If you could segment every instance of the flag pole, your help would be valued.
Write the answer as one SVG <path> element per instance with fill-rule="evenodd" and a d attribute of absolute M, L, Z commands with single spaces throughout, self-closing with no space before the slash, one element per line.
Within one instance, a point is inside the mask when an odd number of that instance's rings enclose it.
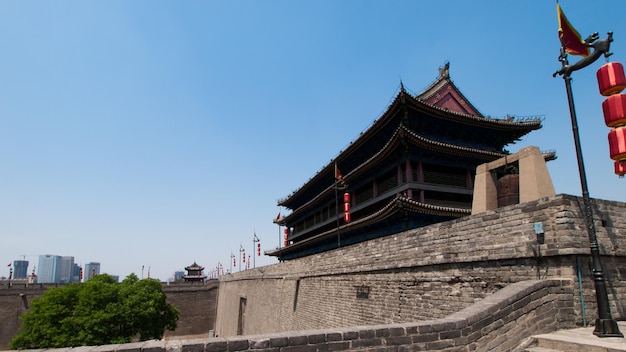
<path fill-rule="evenodd" d="M 339 220 L 338 201 L 338 184 L 339 180 L 335 180 L 335 201 L 336 219 L 337 239 L 337 243 L 338 249 L 341 245 L 340 231 L 339 227 L 340 225 Z"/>
<path fill-rule="evenodd" d="M 337 248 L 341 247 L 340 225 L 340 221 L 339 214 L 340 214 L 338 206 L 338 191 L 340 188 L 344 191 L 347 187 L 343 178 L 343 176 L 339 170 L 338 166 L 336 161 L 335 163 L 334 168 L 334 177 L 335 181 L 334 185 L 335 195 L 335 202 L 336 218 L 337 240 Z"/>
<path fill-rule="evenodd" d="M 604 47 L 599 46 L 594 46 L 594 53 L 582 59 L 573 65 L 569 65 L 567 58 L 567 50 L 562 46 L 559 60 L 562 64 L 561 70 L 554 74 L 553 77 L 557 74 L 561 74 L 564 80 L 566 89 L 578 166 L 580 180 L 582 192 L 584 217 L 586 224 L 590 246 L 592 261 L 592 276 L 594 281 L 598 313 L 593 334 L 599 337 L 624 337 L 620 331 L 616 320 L 611 315 L 605 276 L 603 271 L 593 216 L 593 211 L 591 201 L 589 194 L 576 114 L 571 85 L 571 73 L 590 64 L 603 54 L 608 58 L 609 44 L 612 38 L 610 33 Z M 583 61 L 585 65 L 576 65 Z"/>

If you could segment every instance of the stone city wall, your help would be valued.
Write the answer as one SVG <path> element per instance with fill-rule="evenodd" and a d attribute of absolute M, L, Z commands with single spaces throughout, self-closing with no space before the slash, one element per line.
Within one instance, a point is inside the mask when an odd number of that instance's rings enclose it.
<path fill-rule="evenodd" d="M 28 285 L 22 284 L 11 286 L 4 285 L 0 286 L 0 323 L 0 350 L 8 348 L 9 341 L 16 335 L 21 325 L 20 317 L 27 309 L 32 299 L 40 296 L 50 287 L 56 287 L 53 285 Z"/>
<path fill-rule="evenodd" d="M 556 196 L 507 207 L 396 234 L 335 250 L 221 277 L 221 281 L 215 331 L 220 337 L 368 325 L 397 324 L 444 318 L 465 308 L 512 283 L 537 279 L 566 278 L 573 281 L 574 322 L 581 325 L 583 320 L 577 273 L 581 273 L 586 320 L 592 322 L 596 314 L 595 294 L 589 268 L 590 251 L 588 237 L 579 198 L 567 195 Z M 595 222 L 606 274 L 612 313 L 616 318 L 626 319 L 626 203 L 594 200 Z M 539 244 L 534 228 L 537 221 L 543 226 L 543 243 Z"/>
<path fill-rule="evenodd" d="M 169 338 L 173 336 L 190 336 L 197 335 L 208 336 L 210 330 L 214 329 L 219 283 L 215 280 L 210 280 L 203 283 L 194 283 L 178 282 L 164 285 L 163 290 L 167 297 L 167 301 L 177 307 L 181 312 L 176 331 L 166 331 L 165 336 Z M 10 287 L 4 285 L 0 287 L 0 328 L 0 350 L 7 349 L 9 342 L 17 333 L 21 324 L 20 315 L 27 311 L 27 306 L 33 299 L 41 296 L 48 288 L 59 287 L 55 284 L 36 284 L 32 285 L 17 284 Z"/>
<path fill-rule="evenodd" d="M 380 352 L 436 351 L 507 351 L 516 350 L 527 336 L 572 327 L 574 311 L 572 298 L 575 290 L 570 280 L 530 280 L 512 284 L 475 304 L 446 318 L 412 323 L 348 327 L 332 329 L 284 332 L 272 334 L 194 339 L 150 341 L 117 345 L 89 346 L 66 349 L 52 349 L 47 351 L 72 352 L 227 352 L 236 351 L 281 352 L 373 351 Z"/>
<path fill-rule="evenodd" d="M 168 338 L 175 336 L 203 335 L 207 337 L 210 330 L 214 329 L 215 320 L 219 287 L 219 282 L 216 280 L 209 280 L 201 283 L 193 282 L 181 282 L 173 283 L 163 287 L 163 290 L 167 297 L 167 301 L 178 308 L 180 312 L 179 320 L 175 331 L 166 331 L 165 336 Z"/>

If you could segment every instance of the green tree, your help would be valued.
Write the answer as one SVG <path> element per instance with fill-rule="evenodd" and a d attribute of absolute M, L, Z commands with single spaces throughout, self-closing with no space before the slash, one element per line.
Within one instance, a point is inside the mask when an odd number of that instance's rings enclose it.
<path fill-rule="evenodd" d="M 145 279 L 139 280 L 135 274 L 131 274 L 120 283 L 116 283 L 110 276 L 104 274 L 96 276 L 83 284 L 72 284 L 47 290 L 40 298 L 34 299 L 28 312 L 22 315 L 23 324 L 20 331 L 10 343 L 11 349 L 57 348 L 130 342 L 135 337 L 141 340 L 162 338 L 165 330 L 175 330 L 179 314 L 178 309 L 167 302 L 159 281 L 154 279 Z"/>

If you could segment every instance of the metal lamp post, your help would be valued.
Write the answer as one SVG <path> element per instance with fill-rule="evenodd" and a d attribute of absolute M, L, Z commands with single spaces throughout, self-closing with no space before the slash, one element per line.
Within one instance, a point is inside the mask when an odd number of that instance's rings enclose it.
<path fill-rule="evenodd" d="M 259 251 L 259 247 L 257 247 L 257 243 L 261 244 L 260 243 L 260 239 L 257 236 L 255 231 L 254 233 L 253 240 L 253 251 L 252 255 L 253 259 L 253 268 L 256 268 L 256 257 L 254 254 L 254 250 L 257 249 L 257 251 Z M 260 252 L 256 254 L 260 256 Z M 255 248 L 256 246 L 257 248 Z"/>
<path fill-rule="evenodd" d="M 244 262 L 245 262 L 245 249 L 244 249 L 241 244 L 240 247 L 239 251 L 241 255 L 240 255 L 241 257 L 239 259 L 239 271 L 241 271 L 241 263 Z M 244 269 L 245 271 L 245 267 L 244 265 Z"/>
<path fill-rule="evenodd" d="M 605 276 L 602 267 L 601 259 L 593 217 L 592 205 L 590 200 L 582 152 L 571 85 L 571 73 L 587 66 L 594 62 L 602 55 L 606 57 L 610 56 L 609 49 L 613 33 L 609 32 L 607 39 L 597 40 L 599 34 L 595 33 L 584 42 L 589 46 L 595 49 L 590 55 L 571 65 L 568 63 L 566 50 L 562 48 L 559 58 L 563 67 L 552 76 L 562 75 L 565 83 L 577 159 L 582 192 L 584 216 L 589 239 L 592 261 L 592 274 L 595 286 L 596 298 L 598 309 L 598 317 L 595 324 L 594 335 L 601 337 L 623 337 L 615 320 L 611 315 Z"/>

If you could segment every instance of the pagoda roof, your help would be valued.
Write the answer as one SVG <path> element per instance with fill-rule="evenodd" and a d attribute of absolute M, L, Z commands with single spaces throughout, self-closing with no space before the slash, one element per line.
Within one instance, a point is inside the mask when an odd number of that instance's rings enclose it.
<path fill-rule="evenodd" d="M 410 109 L 436 120 L 455 123 L 461 129 L 465 126 L 479 129 L 490 135 L 497 145 L 502 146 L 512 143 L 533 130 L 541 128 L 541 118 L 537 117 L 520 119 L 508 116 L 502 119 L 486 117 L 479 113 L 460 92 L 452 82 L 446 69 L 440 71 L 440 75 L 436 81 L 427 88 L 423 93 L 413 96 L 407 93 L 402 84 L 399 92 L 383 114 L 365 131 L 344 150 L 342 151 L 306 183 L 287 197 L 278 201 L 278 205 L 293 209 L 300 208 L 302 204 L 295 200 L 306 193 L 309 188 L 321 182 L 329 186 L 324 186 L 324 191 L 306 202 L 311 203 L 327 192 L 331 192 L 334 182 L 334 166 L 338 164 L 344 173 L 344 180 L 348 181 L 362 170 L 372 165 L 377 159 L 393 150 L 398 143 L 407 141 L 415 146 L 435 152 L 442 152 L 463 157 L 471 156 L 488 162 L 509 154 L 504 150 L 488 150 L 455 144 L 449 142 L 434 140 L 425 136 L 420 135 L 419 131 L 409 129 L 400 122 L 396 122 L 398 126 L 382 148 L 370 155 L 365 162 L 355 165 L 346 170 L 341 167 L 342 163 L 358 153 L 365 144 L 376 136 L 379 131 L 390 124 L 400 115 Z M 441 93 L 444 89 L 449 98 L 443 99 Z M 454 100 L 455 104 L 449 103 Z"/>
<path fill-rule="evenodd" d="M 444 67 L 439 68 L 439 77 L 421 93 L 416 95 L 416 99 L 424 102 L 430 105 L 464 114 L 484 117 L 459 90 L 449 77 L 449 62 L 446 62 Z"/>
<path fill-rule="evenodd" d="M 350 183 L 351 180 L 356 178 L 380 160 L 391 154 L 398 146 L 402 146 L 406 143 L 432 151 L 437 152 L 445 152 L 455 154 L 460 156 L 469 157 L 480 159 L 486 162 L 497 160 L 507 154 L 500 152 L 487 151 L 475 148 L 465 147 L 435 141 L 421 136 L 401 125 L 397 128 L 395 132 L 383 148 L 366 161 L 343 176 L 345 182 Z M 327 196 L 334 191 L 334 183 L 330 183 L 326 189 L 303 205 L 297 208 L 298 212 L 305 210 L 309 206 L 313 206 L 320 199 Z M 283 221 L 296 214 L 295 212 L 281 219 Z M 328 164 L 326 168 L 330 168 L 334 170 L 334 165 Z M 291 196 L 297 196 L 297 192 Z M 321 173 L 326 173 L 325 169 Z M 299 190 L 303 191 L 304 187 Z"/>
<path fill-rule="evenodd" d="M 190 270 L 195 271 L 199 271 L 204 270 L 204 267 L 200 265 L 198 265 L 194 260 L 194 263 L 192 265 L 185 267 L 185 270 L 190 271 Z"/>

